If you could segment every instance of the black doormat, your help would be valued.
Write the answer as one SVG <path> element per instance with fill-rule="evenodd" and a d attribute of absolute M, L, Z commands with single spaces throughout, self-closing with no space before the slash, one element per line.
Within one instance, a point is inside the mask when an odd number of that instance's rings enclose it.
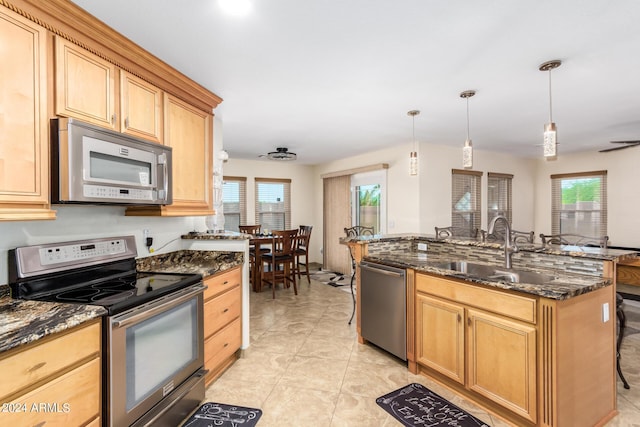
<path fill-rule="evenodd" d="M 413 383 L 409 385 L 377 398 L 375 402 L 405 426 L 410 427 L 479 427 L 490 427 L 488 425 L 420 384 Z"/>
<path fill-rule="evenodd" d="M 256 425 L 263 412 L 259 409 L 221 404 L 219 403 L 207 402 L 200 407 L 181 427 L 251 427 Z"/>

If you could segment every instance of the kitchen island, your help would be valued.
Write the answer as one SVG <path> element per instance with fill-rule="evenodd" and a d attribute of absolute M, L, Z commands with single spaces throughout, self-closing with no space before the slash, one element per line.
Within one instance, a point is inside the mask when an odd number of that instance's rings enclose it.
<path fill-rule="evenodd" d="M 350 246 L 358 262 L 356 287 L 358 299 L 365 284 L 360 281 L 359 262 L 377 263 L 407 269 L 407 349 L 408 369 L 437 381 L 516 425 L 546 426 L 602 425 L 616 415 L 616 381 L 615 262 L 634 256 L 632 252 L 594 248 L 522 246 L 513 256 L 513 269 L 504 268 L 503 245 L 473 240 L 438 239 L 426 235 L 363 236 L 341 241 Z M 357 300 L 357 328 L 360 342 L 366 342 L 361 333 L 361 309 Z"/>

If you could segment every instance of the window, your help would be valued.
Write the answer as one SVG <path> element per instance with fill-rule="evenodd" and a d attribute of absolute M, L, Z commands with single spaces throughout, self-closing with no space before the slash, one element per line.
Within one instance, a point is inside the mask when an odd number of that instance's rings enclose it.
<path fill-rule="evenodd" d="M 223 210 L 225 222 L 225 229 L 232 231 L 239 231 L 239 225 L 246 225 L 246 178 L 242 177 L 229 177 L 223 177 Z"/>
<path fill-rule="evenodd" d="M 510 224 L 512 224 L 512 183 L 513 175 L 488 172 L 487 211 L 487 225 L 497 216 L 501 215 L 507 218 Z M 496 224 L 498 235 L 503 236 L 506 228 L 505 223 L 499 222 Z"/>
<path fill-rule="evenodd" d="M 551 175 L 552 187 L 552 234 L 577 234 L 592 237 L 604 237 L 607 233 L 607 200 L 606 183 L 607 171 L 595 171 L 591 172 Z"/>
<path fill-rule="evenodd" d="M 482 172 L 452 169 L 452 211 L 451 226 L 467 230 L 472 236 L 474 229 L 480 229 L 481 215 L 481 182 Z"/>
<path fill-rule="evenodd" d="M 290 179 L 255 178 L 255 216 L 256 224 L 260 224 L 263 230 L 279 230 L 290 229 L 291 223 Z"/>
<path fill-rule="evenodd" d="M 377 170 L 351 174 L 351 195 L 352 225 L 371 227 L 374 229 L 374 234 L 384 233 L 386 228 L 386 208 L 385 206 L 387 169 Z"/>

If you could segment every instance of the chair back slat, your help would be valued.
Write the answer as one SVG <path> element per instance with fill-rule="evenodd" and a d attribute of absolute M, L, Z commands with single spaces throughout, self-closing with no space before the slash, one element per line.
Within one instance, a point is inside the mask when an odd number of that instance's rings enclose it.
<path fill-rule="evenodd" d="M 435 227 L 435 233 L 437 238 L 459 237 L 472 238 L 477 238 L 479 230 L 478 228 L 469 228 L 463 227 L 449 226 L 447 227 Z"/>
<path fill-rule="evenodd" d="M 273 252 L 276 256 L 280 256 L 293 255 L 295 251 L 297 241 L 298 229 L 293 229 L 291 230 L 274 230 L 273 235 L 274 239 Z"/>
<path fill-rule="evenodd" d="M 245 234 L 256 235 L 260 233 L 261 231 L 261 225 L 240 225 L 239 228 L 240 232 Z"/>
<path fill-rule="evenodd" d="M 309 243 L 313 226 L 300 225 L 298 233 L 297 247 L 298 249 L 307 250 L 309 246 Z"/>

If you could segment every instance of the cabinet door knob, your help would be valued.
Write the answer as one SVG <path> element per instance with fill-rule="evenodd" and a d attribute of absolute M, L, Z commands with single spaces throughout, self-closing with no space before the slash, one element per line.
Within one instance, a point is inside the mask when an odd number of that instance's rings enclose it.
<path fill-rule="evenodd" d="M 129 117 L 125 118 L 125 128 L 128 129 L 129 125 L 129 118 L 127 118 Z"/>
<path fill-rule="evenodd" d="M 117 117 L 116 114 L 113 114 L 111 120 L 112 125 L 115 125 Z"/>
<path fill-rule="evenodd" d="M 462 318 L 462 317 L 458 312 L 457 318 L 458 322 L 461 322 Z"/>

